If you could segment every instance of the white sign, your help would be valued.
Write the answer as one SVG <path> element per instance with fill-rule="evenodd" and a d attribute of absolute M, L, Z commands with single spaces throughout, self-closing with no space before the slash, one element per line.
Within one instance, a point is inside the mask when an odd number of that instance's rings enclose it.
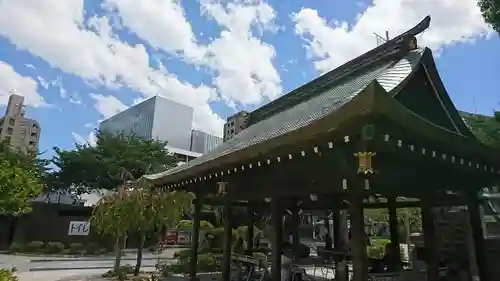
<path fill-rule="evenodd" d="M 70 221 L 69 225 L 68 234 L 69 235 L 76 235 L 85 236 L 89 235 L 90 231 L 90 223 L 87 221 Z"/>

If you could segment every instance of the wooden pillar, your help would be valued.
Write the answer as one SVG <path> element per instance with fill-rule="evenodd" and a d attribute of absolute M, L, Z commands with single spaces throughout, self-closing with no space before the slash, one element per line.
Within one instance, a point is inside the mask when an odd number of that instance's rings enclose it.
<path fill-rule="evenodd" d="M 252 254 L 254 250 L 254 219 L 255 221 L 254 211 L 252 205 L 249 203 L 247 207 L 247 228 L 246 239 L 247 243 L 246 252 L 247 255 L 252 255 Z"/>
<path fill-rule="evenodd" d="M 292 213 L 291 218 L 291 226 L 292 242 L 294 254 L 294 258 L 296 261 L 299 257 L 299 251 L 300 239 L 299 235 L 300 219 L 299 209 L 297 205 L 297 201 L 293 199 L 293 204 L 291 210 Z"/>
<path fill-rule="evenodd" d="M 340 209 L 336 208 L 334 208 L 332 214 L 333 214 L 332 218 L 333 228 L 333 248 L 337 251 L 343 249 L 342 233 L 340 215 Z"/>
<path fill-rule="evenodd" d="M 226 195 L 226 199 L 224 203 L 224 237 L 223 246 L 222 271 L 222 280 L 230 281 L 231 267 L 231 258 L 232 234 L 231 207 L 231 203 L 230 199 Z"/>
<path fill-rule="evenodd" d="M 368 264 L 366 248 L 366 237 L 364 225 L 363 196 L 362 192 L 364 184 L 369 184 L 368 178 L 363 180 L 357 180 L 347 184 L 349 187 L 349 197 L 350 201 L 349 207 L 351 226 L 351 241 L 350 243 L 352 256 L 353 270 L 353 276 L 352 281 L 366 281 L 368 278 Z"/>
<path fill-rule="evenodd" d="M 437 238 L 436 233 L 436 228 L 434 222 L 434 217 L 431 206 L 428 199 L 423 199 L 421 208 L 422 222 L 424 237 L 425 260 L 427 265 L 427 281 L 437 281 L 439 278 L 439 250 Z"/>
<path fill-rule="evenodd" d="M 486 251 L 484 241 L 484 236 L 481 218 L 479 198 L 477 193 L 472 193 L 467 196 L 468 200 L 468 210 L 473 241 L 475 253 L 475 257 L 477 265 L 477 272 L 479 275 L 479 281 L 488 281 L 488 263 L 486 259 Z"/>
<path fill-rule="evenodd" d="M 283 241 L 283 233 L 282 208 L 278 198 L 272 198 L 272 225 L 273 229 L 272 246 L 272 255 L 271 259 L 272 263 L 271 274 L 271 281 L 280 281 L 281 277 L 282 259 L 281 260 Z"/>
<path fill-rule="evenodd" d="M 392 264 L 392 268 L 397 270 L 401 269 L 400 264 L 401 266 L 401 254 L 399 242 L 400 241 L 399 232 L 399 226 L 397 214 L 396 199 L 395 197 L 389 197 L 388 200 L 389 222 L 391 242 L 391 250 L 393 254 L 391 262 Z"/>
<path fill-rule="evenodd" d="M 191 261 L 189 271 L 189 277 L 191 281 L 197 280 L 197 270 L 198 252 L 199 248 L 200 220 L 201 211 L 202 203 L 202 198 L 199 192 L 198 194 L 197 192 L 196 197 L 194 204 L 193 227 L 192 239 L 191 244 L 192 244 L 191 249 Z"/>
<path fill-rule="evenodd" d="M 325 248 L 326 250 L 331 251 L 332 245 L 332 235 L 331 231 L 330 222 L 328 215 L 329 211 L 327 211 L 325 212 L 326 216 L 324 219 L 324 226 L 326 230 L 325 239 Z"/>
<path fill-rule="evenodd" d="M 341 211 L 337 206 L 333 210 L 333 247 L 336 252 L 343 252 L 345 247 L 344 242 L 344 232 L 347 230 L 342 226 Z M 335 257 L 335 281 L 348 281 L 348 269 L 347 265 L 343 261 L 344 259 L 337 255 Z"/>

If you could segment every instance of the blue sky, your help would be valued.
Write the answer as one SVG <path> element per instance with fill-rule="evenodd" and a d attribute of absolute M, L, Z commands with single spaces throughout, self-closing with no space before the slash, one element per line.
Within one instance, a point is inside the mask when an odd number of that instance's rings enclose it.
<path fill-rule="evenodd" d="M 3 111 L 9 89 L 15 89 L 26 97 L 29 117 L 39 120 L 42 127 L 40 150 L 50 157 L 53 145 L 70 149 L 75 143 L 92 139 L 91 131 L 101 120 L 150 96 L 162 95 L 195 108 L 195 128 L 220 134 L 224 118 L 241 109 L 252 110 L 377 45 L 373 32 L 383 34 L 387 29 L 393 37 L 415 24 L 428 14 L 432 17 L 431 28 L 419 37 L 419 43 L 432 48 L 442 78 L 458 109 L 487 114 L 499 108 L 500 96 L 500 39 L 483 21 L 473 0 L 379 0 L 375 1 L 273 0 L 237 0 L 233 1 L 201 0 L 180 1 L 168 0 L 64 0 L 28 0 L 0 1 L 0 102 Z"/>

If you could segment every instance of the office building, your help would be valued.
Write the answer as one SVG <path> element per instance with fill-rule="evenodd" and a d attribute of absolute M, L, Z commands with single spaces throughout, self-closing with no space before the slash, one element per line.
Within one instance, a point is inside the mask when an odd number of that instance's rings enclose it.
<path fill-rule="evenodd" d="M 189 151 L 190 147 L 191 134 L 193 119 L 193 108 L 175 102 L 158 96 L 155 96 L 125 110 L 101 122 L 100 127 L 101 131 L 133 133 L 140 137 L 150 139 L 157 139 L 169 142 L 167 146 Z"/>
<path fill-rule="evenodd" d="M 105 120 L 100 123 L 100 130 L 114 133 L 123 132 L 136 135 L 143 138 L 150 139 L 158 139 L 163 141 L 167 141 L 167 148 L 169 152 L 177 157 L 180 163 L 184 163 L 202 155 L 212 149 L 217 145 L 222 142 L 222 139 L 204 132 L 192 129 L 193 117 L 194 111 L 191 107 L 177 103 L 162 97 L 155 96 L 123 111 Z"/>
<path fill-rule="evenodd" d="M 198 130 L 192 130 L 191 137 L 191 145 L 190 149 L 191 151 L 203 154 L 213 149 L 221 143 L 222 143 L 223 139 L 220 137 L 215 136 Z"/>
<path fill-rule="evenodd" d="M 223 140 L 226 141 L 230 139 L 246 128 L 248 123 L 249 113 L 245 111 L 241 111 L 236 114 L 227 118 L 227 121 L 224 125 Z"/>
<path fill-rule="evenodd" d="M 36 154 L 38 150 L 39 139 L 41 131 L 39 123 L 35 120 L 31 119 L 25 117 L 24 97 L 16 94 L 11 94 L 7 106 L 4 116 L 0 120 L 0 140 L 9 142 L 8 143 L 13 147 L 20 150 L 21 152 L 26 153 Z"/>

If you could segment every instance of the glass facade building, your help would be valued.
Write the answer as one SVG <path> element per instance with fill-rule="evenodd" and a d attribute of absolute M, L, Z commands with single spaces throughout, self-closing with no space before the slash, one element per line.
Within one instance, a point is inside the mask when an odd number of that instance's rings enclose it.
<path fill-rule="evenodd" d="M 150 139 L 157 139 L 168 142 L 168 146 L 178 148 L 185 150 L 189 150 L 191 145 L 191 134 L 193 119 L 193 108 L 167 99 L 159 96 L 155 96 L 123 111 L 105 120 L 100 123 L 100 130 L 117 133 L 122 131 L 126 133 L 133 133 L 140 137 Z"/>
<path fill-rule="evenodd" d="M 190 149 L 191 151 L 203 154 L 206 153 L 214 148 L 223 142 L 223 138 L 219 137 L 197 130 L 192 130 L 191 135 L 191 145 Z"/>

